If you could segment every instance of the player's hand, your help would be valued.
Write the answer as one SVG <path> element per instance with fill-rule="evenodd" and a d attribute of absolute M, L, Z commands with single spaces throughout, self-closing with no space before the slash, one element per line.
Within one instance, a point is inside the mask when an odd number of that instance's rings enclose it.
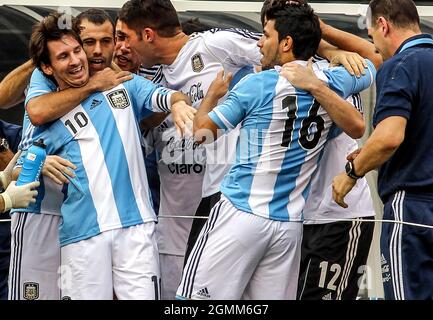
<path fill-rule="evenodd" d="M 5 211 L 6 211 L 12 208 L 26 208 L 31 203 L 36 203 L 36 197 L 38 193 L 35 189 L 40 185 L 39 181 L 32 182 L 21 186 L 16 186 L 16 181 L 12 181 L 4 193 L 2 193 L 5 205 Z"/>
<path fill-rule="evenodd" d="M 6 167 L 1 173 L 0 171 L 0 178 L 3 189 L 6 189 L 12 180 L 12 175 L 14 166 L 15 166 L 17 161 L 21 154 L 21 150 L 19 150 L 10 161 Z"/>
<path fill-rule="evenodd" d="M 192 132 L 192 122 L 197 111 L 196 109 L 188 105 L 185 101 L 181 100 L 173 104 L 171 108 L 172 118 L 175 125 L 177 131 L 180 136 L 184 136 L 187 131 Z"/>
<path fill-rule="evenodd" d="M 315 87 L 322 85 L 321 79 L 318 79 L 313 70 L 313 66 L 312 59 L 309 60 L 306 67 L 294 62 L 284 64 L 280 72 L 280 74 L 284 77 L 295 87 L 299 89 L 311 92 Z"/>
<path fill-rule="evenodd" d="M 42 170 L 42 174 L 52 180 L 56 183 L 60 185 L 64 183 L 69 183 L 68 176 L 74 179 L 75 175 L 69 168 L 75 170 L 76 166 L 69 161 L 60 157 L 56 155 L 47 156 Z"/>
<path fill-rule="evenodd" d="M 230 83 L 233 78 L 233 73 L 228 73 L 224 78 L 224 70 L 220 70 L 222 71 L 219 71 L 216 77 L 211 84 L 209 88 L 206 96 L 211 97 L 218 100 L 219 99 L 223 97 L 228 91 L 230 84 Z"/>
<path fill-rule="evenodd" d="M 330 62 L 330 66 L 336 66 L 343 65 L 350 74 L 359 77 L 363 74 L 365 74 L 365 69 L 367 68 L 367 64 L 364 58 L 357 53 L 351 52 L 346 51 L 338 49 L 333 56 Z"/>
<path fill-rule="evenodd" d="M 333 198 L 335 202 L 339 205 L 344 208 L 347 208 L 348 206 L 344 201 L 345 196 L 348 194 L 355 185 L 357 180 L 350 178 L 346 173 L 342 173 L 335 177 L 334 177 L 332 186 L 333 188 Z"/>
<path fill-rule="evenodd" d="M 351 161 L 355 160 L 355 159 L 359 154 L 361 152 L 362 148 L 359 148 L 347 155 L 346 159 L 349 161 Z"/>
<path fill-rule="evenodd" d="M 94 74 L 89 80 L 89 85 L 96 91 L 104 91 L 109 90 L 126 81 L 130 80 L 134 77 L 130 72 L 126 71 L 115 71 L 108 67 Z"/>

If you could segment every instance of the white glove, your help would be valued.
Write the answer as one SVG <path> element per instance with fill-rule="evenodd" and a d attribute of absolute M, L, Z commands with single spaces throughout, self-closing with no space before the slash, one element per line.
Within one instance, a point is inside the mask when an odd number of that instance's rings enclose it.
<path fill-rule="evenodd" d="M 17 161 L 21 154 L 21 150 L 19 150 L 14 156 L 11 160 L 6 167 L 4 171 L 0 172 L 0 180 L 3 189 L 6 189 L 11 181 L 12 181 L 12 173 L 15 165 Z"/>
<path fill-rule="evenodd" d="M 40 185 L 39 181 L 32 182 L 21 186 L 16 186 L 16 181 L 12 181 L 9 185 L 5 192 L 1 194 L 3 198 L 5 206 L 4 212 L 14 208 L 24 208 L 28 207 L 30 203 L 35 203 L 37 194 L 38 194 L 37 190 L 31 190 L 36 188 Z"/>

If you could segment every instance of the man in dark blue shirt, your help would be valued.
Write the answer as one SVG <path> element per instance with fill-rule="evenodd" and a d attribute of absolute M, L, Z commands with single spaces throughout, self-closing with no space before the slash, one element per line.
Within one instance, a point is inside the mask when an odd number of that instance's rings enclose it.
<path fill-rule="evenodd" d="M 6 300 L 8 292 L 7 287 L 10 253 L 10 240 L 11 235 L 10 230 L 11 226 L 10 222 L 4 221 L 10 219 L 9 212 L 0 213 L 0 300 Z M 14 125 L 0 120 L 0 170 L 3 170 L 17 151 L 19 143 L 21 139 L 21 133 L 22 129 L 21 126 Z"/>
<path fill-rule="evenodd" d="M 374 168 L 381 166 L 378 179 L 378 190 L 384 205 L 384 219 L 429 225 L 433 225 L 433 148 L 431 148 L 431 139 L 433 132 L 433 41 L 432 36 L 420 33 L 419 18 L 415 4 L 410 0 L 372 0 L 369 6 L 371 10 L 371 25 L 368 33 L 385 62 L 377 73 L 377 92 L 376 107 L 373 123 L 375 130 L 362 149 L 354 154 L 349 155 L 345 173 L 341 174 L 334 179 L 334 200 L 345 208 L 344 197 L 352 188 L 358 179 Z M 382 227 L 381 240 L 381 260 L 385 299 L 433 299 L 433 230 L 396 223 L 384 223 Z"/>

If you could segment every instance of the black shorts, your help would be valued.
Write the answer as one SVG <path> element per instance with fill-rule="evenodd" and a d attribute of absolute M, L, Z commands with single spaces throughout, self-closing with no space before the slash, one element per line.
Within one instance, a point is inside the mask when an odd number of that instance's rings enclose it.
<path fill-rule="evenodd" d="M 300 274 L 298 285 L 298 299 L 303 300 L 352 300 L 356 299 L 359 289 L 360 280 L 364 273 L 367 260 L 373 235 L 374 227 L 374 223 L 370 222 L 362 222 L 362 220 L 374 218 L 372 217 L 366 217 L 352 222 L 348 221 L 311 225 L 304 225 L 304 229 L 301 256 Z"/>
<path fill-rule="evenodd" d="M 197 240 L 201 230 L 207 220 L 205 219 L 194 219 L 192 225 L 189 236 L 186 250 L 184 260 L 184 264 L 185 264 L 193 247 Z M 221 192 L 218 192 L 210 196 L 203 198 L 202 199 L 196 211 L 195 216 L 204 216 L 208 217 L 211 210 L 214 205 L 219 201 L 221 196 Z"/>

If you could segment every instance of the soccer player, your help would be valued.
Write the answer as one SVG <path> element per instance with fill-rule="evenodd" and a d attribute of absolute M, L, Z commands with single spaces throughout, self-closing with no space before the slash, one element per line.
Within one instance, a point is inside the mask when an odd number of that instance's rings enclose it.
<path fill-rule="evenodd" d="M 62 192 L 63 184 L 69 182 L 65 174 L 73 179 L 74 175 L 71 169 L 77 168 L 71 162 L 56 155 L 48 155 L 43 168 L 40 180 L 41 184 L 36 203 L 24 209 L 14 210 L 12 216 L 12 243 L 9 282 L 9 299 L 31 299 L 56 300 L 60 299 L 60 249 L 58 228 L 61 220 L 60 209 L 64 196 Z M 70 19 L 71 22 L 76 22 L 75 26 L 85 42 L 85 46 L 91 73 L 95 75 L 98 71 L 110 66 L 114 48 L 113 25 L 108 16 L 104 11 L 97 9 L 90 9 L 80 14 L 77 21 Z M 79 92 L 80 88 L 74 88 L 76 94 L 72 95 L 72 101 L 62 100 L 67 97 L 62 92 L 50 93 L 56 91 L 56 85 L 36 69 L 33 73 L 33 80 L 27 93 L 26 108 L 23 124 L 23 136 L 20 149 L 26 149 L 32 144 L 35 128 L 32 124 L 28 110 L 33 108 L 33 102 L 36 101 L 36 108 L 47 103 L 46 108 L 50 110 L 50 104 L 61 105 L 74 102 L 78 104 L 81 100 Z M 97 74 L 92 80 L 102 82 L 93 84 L 96 90 L 108 89 L 117 83 L 101 79 Z M 22 80 L 25 70 L 15 73 L 15 80 L 18 84 Z M 111 70 L 99 72 L 110 78 Z M 15 175 L 19 173 L 21 163 L 19 161 Z"/>
<path fill-rule="evenodd" d="M 64 298 L 79 299 L 111 299 L 114 291 L 118 299 L 158 299 L 159 266 L 156 243 L 154 238 L 155 216 L 151 207 L 142 155 L 140 149 L 138 119 L 152 114 L 152 105 L 160 111 L 176 111 L 181 119 L 192 116 L 186 103 L 187 97 L 182 94 L 156 86 L 141 77 L 135 78 L 111 90 L 92 95 L 59 120 L 35 129 L 34 139 L 44 138 L 49 154 L 58 154 L 77 164 L 74 177 L 68 185 L 61 210 L 63 221 L 59 231 L 62 257 L 62 294 Z M 30 45 L 31 55 L 35 65 L 43 71 L 45 75 L 54 79 L 61 90 L 71 86 L 78 87 L 88 82 L 88 64 L 78 36 L 71 30 L 58 28 L 58 16 L 50 15 L 34 28 Z"/>
<path fill-rule="evenodd" d="M 261 61 L 263 72 L 248 76 L 234 87 L 225 101 L 213 109 L 228 88 L 230 76 L 223 80 L 222 72 L 211 86 L 194 119 L 194 131 L 197 141 L 208 142 L 218 135 L 218 129 L 231 130 L 241 123 L 241 132 L 238 140 L 236 162 L 222 182 L 222 199 L 213 207 L 209 218 L 186 263 L 177 295 L 181 299 L 294 299 L 296 295 L 302 234 L 302 213 L 311 177 L 315 170 L 332 123 L 331 119 L 321 105 L 307 92 L 296 90 L 274 67 L 293 61 L 302 65 L 316 52 L 321 36 L 319 21 L 309 5 L 290 2 L 278 2 L 267 8 L 264 34 L 258 44 L 263 55 Z M 321 78 L 344 97 L 366 88 L 373 82 L 374 66 L 370 63 L 368 73 L 360 78 L 353 77 L 343 68 L 318 71 Z M 336 102 L 346 104 L 340 97 Z"/>
<path fill-rule="evenodd" d="M 295 64 L 290 64 L 283 68 L 282 75 L 286 77 L 294 87 L 309 91 L 326 110 L 338 127 L 333 128 L 332 138 L 326 144 L 316 172 L 313 176 L 308 197 L 303 211 L 304 223 L 301 256 L 300 276 L 298 288 L 298 299 L 309 299 L 313 300 L 326 299 L 355 299 L 359 290 L 359 279 L 363 276 L 373 234 L 374 224 L 362 220 L 374 218 L 374 214 L 370 192 L 366 179 L 361 180 L 356 191 L 352 195 L 347 209 L 342 208 L 335 204 L 332 198 L 332 178 L 344 167 L 346 155 L 359 147 L 354 139 L 359 138 L 363 135 L 365 127 L 362 110 L 360 95 L 355 95 L 348 98 L 349 104 L 342 109 L 335 106 L 328 107 L 326 103 L 335 99 L 320 90 L 312 90 L 312 84 L 319 81 L 312 71 Z M 320 20 L 323 39 L 342 49 L 356 52 L 362 56 L 371 60 L 376 66 L 380 65 L 382 59 L 375 51 L 374 46 L 367 41 L 351 34 L 334 28 Z M 330 65 L 327 61 L 316 55 L 313 60 L 315 66 L 322 70 Z M 332 220 L 342 218 L 348 219 L 359 218 L 359 220 L 351 222 Z M 267 4 L 272 1 L 265 1 L 264 9 Z M 262 11 L 262 21 L 264 21 L 264 11 Z"/>

